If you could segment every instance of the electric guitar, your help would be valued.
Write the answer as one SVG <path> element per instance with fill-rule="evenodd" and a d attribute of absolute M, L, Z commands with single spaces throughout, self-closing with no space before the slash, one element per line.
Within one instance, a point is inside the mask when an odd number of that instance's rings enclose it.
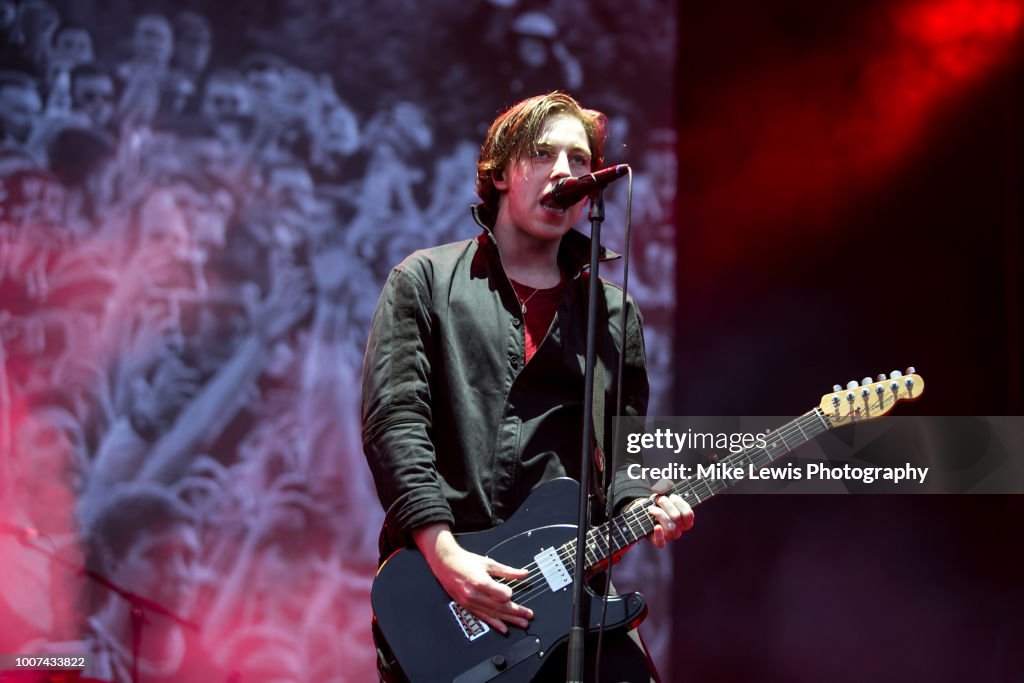
<path fill-rule="evenodd" d="M 512 587 L 514 602 L 530 607 L 535 615 L 526 630 L 511 626 L 504 636 L 451 600 L 432 573 L 424 557 L 414 548 L 398 550 L 384 562 L 373 583 L 371 597 L 376 628 L 393 654 L 393 662 L 412 683 L 481 683 L 487 681 L 514 683 L 531 681 L 555 647 L 567 639 L 569 634 L 576 541 L 578 483 L 563 477 L 538 486 L 506 522 L 490 530 L 456 535 L 459 544 L 467 550 L 490 557 L 507 565 L 529 569 L 529 576 L 520 580 L 496 579 Z M 721 459 L 726 466 L 763 468 L 828 430 L 838 426 L 875 419 L 889 413 L 897 402 L 916 399 L 923 393 L 924 381 L 910 367 L 905 374 L 896 371 L 874 383 L 867 377 L 859 387 L 857 381 L 824 396 L 817 407 L 767 435 L 765 448 L 755 447 Z M 655 520 L 639 505 L 588 532 L 585 553 L 588 571 L 600 566 L 654 530 Z M 634 627 L 646 617 L 647 605 L 639 592 L 610 597 L 604 626 L 606 631 Z M 694 507 L 731 487 L 731 482 L 705 478 L 679 482 L 672 490 Z M 589 629 L 597 630 L 601 614 L 601 597 L 587 589 Z"/>

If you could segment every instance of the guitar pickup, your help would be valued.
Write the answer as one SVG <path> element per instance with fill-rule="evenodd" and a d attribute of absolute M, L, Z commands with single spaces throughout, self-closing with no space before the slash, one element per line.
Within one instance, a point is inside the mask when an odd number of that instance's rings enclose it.
<path fill-rule="evenodd" d="M 572 578 L 564 564 L 553 547 L 548 547 L 533 557 L 542 574 L 546 580 L 552 592 L 556 592 L 572 583 Z"/>

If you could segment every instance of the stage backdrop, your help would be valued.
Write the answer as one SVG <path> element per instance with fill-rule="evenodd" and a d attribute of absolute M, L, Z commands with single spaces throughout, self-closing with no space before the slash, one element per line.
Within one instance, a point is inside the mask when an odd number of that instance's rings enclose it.
<path fill-rule="evenodd" d="M 1020 415 L 1022 406 L 1021 247 L 1024 143 L 1024 4 L 1017 0 L 864 0 L 829 2 L 731 0 L 680 4 L 678 107 L 680 137 L 678 407 L 685 415 L 800 415 L 834 385 L 914 365 L 928 386 L 920 401 L 896 407 L 906 416 Z M 674 652 L 677 680 L 723 683 L 739 681 L 1024 681 L 1022 537 L 1024 498 L 1017 496 L 724 496 L 696 509 L 696 526 L 674 549 L 677 620 Z M 914 441 L 941 471 L 963 473 L 962 463 L 1001 441 L 987 426 L 960 435 L 939 418 Z M 1023 453 L 1007 446 L 1007 458 L 1020 473 Z M 894 463 L 908 456 L 900 449 L 891 449 Z"/>
<path fill-rule="evenodd" d="M 413 249 L 476 235 L 469 217 L 477 150 L 488 124 L 501 109 L 526 96 L 561 88 L 610 116 L 609 161 L 634 164 L 634 252 L 647 257 L 632 270 L 633 289 L 646 314 L 654 412 L 670 413 L 676 145 L 673 117 L 676 16 L 669 0 L 629 2 L 478 0 L 331 2 L 304 0 L 200 2 L 0 1 L 0 96 L 3 145 L 0 160 L 0 637 L 0 652 L 95 652 L 95 677 L 127 682 L 131 627 L 124 601 L 74 571 L 81 565 L 178 613 L 196 630 L 151 615 L 144 628 L 142 670 L 147 681 L 374 681 L 368 594 L 377 556 L 376 538 L 382 516 L 359 444 L 359 372 L 370 316 L 388 270 Z M 670 555 L 643 547 L 620 574 L 622 585 L 642 585 L 658 605 L 667 604 Z M 666 614 L 655 608 L 646 637 L 667 673 L 670 627 Z M 607 242 L 622 245 L 623 182 L 608 197 Z"/>

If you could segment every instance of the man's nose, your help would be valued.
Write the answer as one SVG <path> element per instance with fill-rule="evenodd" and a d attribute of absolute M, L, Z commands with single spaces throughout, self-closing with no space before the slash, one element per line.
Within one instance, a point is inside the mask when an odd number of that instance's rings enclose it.
<path fill-rule="evenodd" d="M 552 170 L 552 176 L 558 178 L 569 176 L 571 175 L 571 167 L 569 161 L 567 152 L 563 151 L 558 153 L 555 163 Z"/>

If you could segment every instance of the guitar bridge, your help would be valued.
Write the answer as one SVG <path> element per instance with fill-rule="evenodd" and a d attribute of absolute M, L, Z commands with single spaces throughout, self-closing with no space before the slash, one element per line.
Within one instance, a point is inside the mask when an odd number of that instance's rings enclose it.
<path fill-rule="evenodd" d="M 486 623 L 481 621 L 474 616 L 462 606 L 451 600 L 449 607 L 466 638 L 471 642 L 484 635 L 490 631 L 490 627 Z"/>

